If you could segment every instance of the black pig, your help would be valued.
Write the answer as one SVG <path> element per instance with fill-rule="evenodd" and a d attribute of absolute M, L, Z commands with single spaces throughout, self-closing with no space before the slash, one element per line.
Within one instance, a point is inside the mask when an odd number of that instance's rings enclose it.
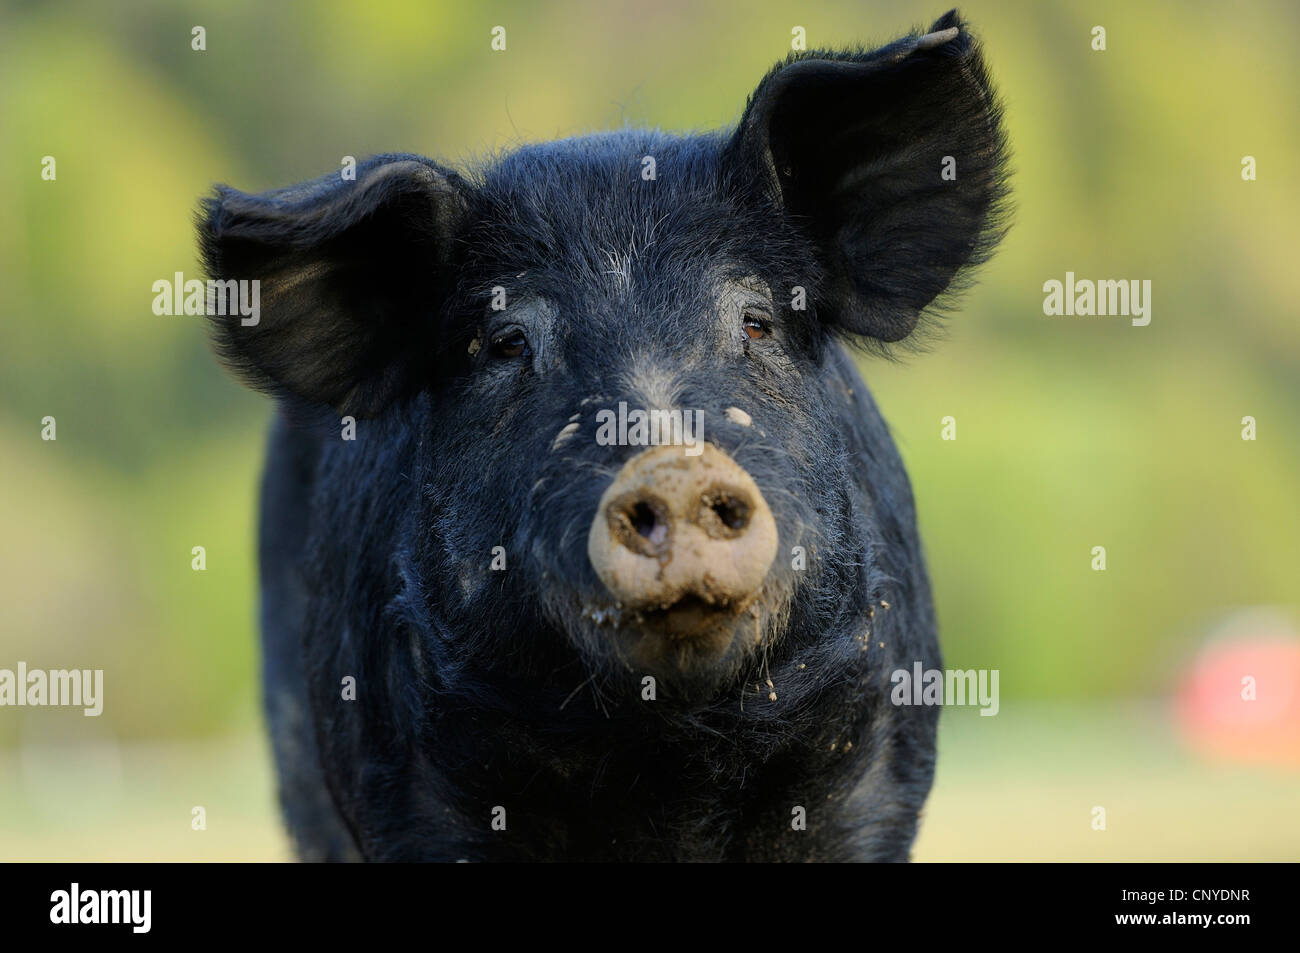
<path fill-rule="evenodd" d="M 632 130 L 528 146 L 462 173 L 413 155 L 383 155 L 358 165 L 354 182 L 336 175 L 257 196 L 222 187 L 201 208 L 201 251 L 213 280 L 260 280 L 260 321 L 214 316 L 216 345 L 232 368 L 279 400 L 262 491 L 260 550 L 266 696 L 287 822 L 301 858 L 392 860 L 906 860 L 932 779 L 938 709 L 890 704 L 890 672 L 941 663 L 909 483 L 885 425 L 844 344 L 879 348 L 912 338 L 921 318 L 946 302 L 964 267 L 986 258 L 999 237 L 1006 152 L 997 103 L 975 42 L 956 14 L 876 51 L 794 53 L 762 79 L 734 131 L 688 136 Z M 641 411 L 662 411 L 658 438 L 626 426 Z"/>

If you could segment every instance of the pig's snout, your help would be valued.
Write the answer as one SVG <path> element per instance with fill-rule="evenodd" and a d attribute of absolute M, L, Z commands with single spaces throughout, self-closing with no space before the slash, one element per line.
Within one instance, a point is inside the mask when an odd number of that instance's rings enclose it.
<path fill-rule="evenodd" d="M 641 613 L 643 619 L 679 636 L 700 633 L 751 604 L 777 552 L 777 530 L 770 510 L 753 478 L 726 453 L 706 443 L 701 454 L 689 457 L 681 446 L 659 446 L 644 451 L 626 463 L 601 498 L 588 537 L 588 557 L 599 578 L 621 606 Z"/>

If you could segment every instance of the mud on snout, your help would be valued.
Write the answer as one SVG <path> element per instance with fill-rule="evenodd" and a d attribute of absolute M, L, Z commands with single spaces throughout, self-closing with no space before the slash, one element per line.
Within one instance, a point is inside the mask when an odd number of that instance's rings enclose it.
<path fill-rule="evenodd" d="M 649 671 L 694 675 L 725 658 L 737 638 L 759 639 L 759 601 L 763 583 L 776 556 L 779 534 L 771 511 L 755 480 L 725 452 L 708 443 L 700 455 L 688 456 L 677 446 L 650 447 L 625 463 L 601 497 L 587 537 L 587 556 L 615 609 L 609 636 L 618 640 L 618 650 L 631 664 Z"/>

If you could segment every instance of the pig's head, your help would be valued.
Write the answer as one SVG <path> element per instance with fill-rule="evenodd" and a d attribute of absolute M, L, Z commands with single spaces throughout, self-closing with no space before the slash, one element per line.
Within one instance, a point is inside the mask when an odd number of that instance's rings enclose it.
<path fill-rule="evenodd" d="M 873 52 L 794 54 L 762 79 L 734 132 L 683 137 L 628 131 L 524 147 L 471 172 L 458 173 L 416 156 L 380 156 L 358 165 L 354 181 L 337 176 L 257 197 L 222 188 L 206 206 L 201 229 L 212 277 L 260 280 L 260 321 L 216 318 L 218 343 L 228 360 L 260 388 L 362 419 L 358 442 L 337 452 L 370 455 L 366 466 L 410 469 L 412 510 L 392 548 L 404 610 L 429 635 L 427 649 L 462 665 L 552 666 L 581 658 L 574 672 L 655 674 L 693 694 L 749 671 L 786 638 L 810 638 L 839 623 L 869 574 L 888 575 L 890 540 L 852 489 L 865 463 L 850 437 L 867 396 L 851 397 L 838 342 L 883 346 L 907 339 L 961 270 L 991 248 L 1005 159 L 997 107 L 973 40 L 952 13 L 931 28 Z"/>

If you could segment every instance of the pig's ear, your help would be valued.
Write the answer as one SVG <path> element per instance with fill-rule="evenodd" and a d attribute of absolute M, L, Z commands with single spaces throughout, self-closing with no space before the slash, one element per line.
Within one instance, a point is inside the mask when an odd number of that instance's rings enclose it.
<path fill-rule="evenodd" d="M 253 196 L 220 186 L 199 212 L 200 245 L 209 279 L 259 282 L 257 323 L 242 315 L 231 285 L 218 286 L 225 308 L 209 302 L 210 319 L 217 348 L 227 363 L 257 388 L 328 404 L 345 414 L 372 417 L 392 401 L 418 389 L 426 379 L 438 344 L 437 316 L 453 280 L 456 237 L 466 217 L 466 190 L 457 177 L 427 160 L 412 156 L 382 156 L 364 161 L 348 181 L 337 173 L 294 187 Z"/>
<path fill-rule="evenodd" d="M 998 105 L 975 42 L 954 10 L 936 22 L 926 35 L 915 34 L 873 52 L 794 54 L 760 82 L 728 147 L 728 161 L 757 181 L 814 243 L 822 273 L 815 296 L 822 319 L 844 331 L 892 343 L 912 333 L 922 312 L 951 284 L 961 267 L 985 259 L 1001 236 L 998 212 L 1005 189 L 1006 149 Z"/>

